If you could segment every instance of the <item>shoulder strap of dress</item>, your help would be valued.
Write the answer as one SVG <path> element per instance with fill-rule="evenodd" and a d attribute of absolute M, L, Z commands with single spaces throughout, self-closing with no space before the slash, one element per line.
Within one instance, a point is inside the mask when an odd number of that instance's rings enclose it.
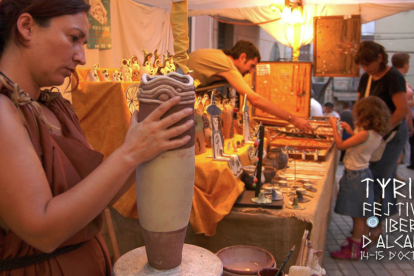
<path fill-rule="evenodd" d="M 367 98 L 369 96 L 370 92 L 371 85 L 372 79 L 372 75 L 369 75 L 369 77 L 366 88 L 365 94 L 365 98 Z"/>

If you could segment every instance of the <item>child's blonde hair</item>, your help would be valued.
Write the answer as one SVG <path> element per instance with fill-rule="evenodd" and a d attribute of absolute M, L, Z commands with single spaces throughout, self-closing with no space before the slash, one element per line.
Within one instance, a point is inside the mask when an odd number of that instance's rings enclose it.
<path fill-rule="evenodd" d="M 387 129 L 388 124 L 391 118 L 391 115 L 389 109 L 383 100 L 378 97 L 374 96 L 369 96 L 358 101 L 354 107 L 354 112 L 356 119 L 356 125 L 366 130 L 373 130 L 381 134 L 383 134 Z"/>

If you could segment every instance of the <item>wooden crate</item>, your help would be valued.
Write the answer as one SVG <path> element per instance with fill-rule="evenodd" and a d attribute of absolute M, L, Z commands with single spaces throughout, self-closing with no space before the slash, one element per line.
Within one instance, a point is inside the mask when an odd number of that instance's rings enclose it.
<path fill-rule="evenodd" d="M 256 66 L 255 85 L 254 84 L 256 93 L 262 96 L 277 106 L 289 112 L 295 116 L 302 118 L 309 118 L 310 110 L 311 73 L 312 69 L 312 62 L 261 62 Z M 277 125 L 288 123 L 259 109 L 255 108 L 252 115 L 255 120 L 268 124 Z"/>
<path fill-rule="evenodd" d="M 343 77 L 358 77 L 360 72 L 359 67 L 355 64 L 354 59 L 360 43 L 361 35 L 361 19 L 360 15 L 354 15 L 350 16 L 324 16 L 314 17 L 314 76 Z"/>

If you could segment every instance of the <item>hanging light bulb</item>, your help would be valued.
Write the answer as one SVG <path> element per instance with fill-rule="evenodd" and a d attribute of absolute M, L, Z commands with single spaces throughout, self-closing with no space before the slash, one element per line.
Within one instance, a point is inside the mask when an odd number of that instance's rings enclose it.
<path fill-rule="evenodd" d="M 294 24 L 303 24 L 304 22 L 304 21 L 300 7 L 296 7 L 298 8 L 294 8 L 291 14 L 291 23 Z"/>
<path fill-rule="evenodd" d="M 285 5 L 285 0 L 273 0 L 271 5 L 270 6 L 271 10 L 275 12 L 275 11 L 280 10 L 282 13 L 283 8 Z"/>
<path fill-rule="evenodd" d="M 289 7 L 284 7 L 281 17 L 281 23 L 290 24 L 291 24 L 292 20 L 291 8 Z"/>

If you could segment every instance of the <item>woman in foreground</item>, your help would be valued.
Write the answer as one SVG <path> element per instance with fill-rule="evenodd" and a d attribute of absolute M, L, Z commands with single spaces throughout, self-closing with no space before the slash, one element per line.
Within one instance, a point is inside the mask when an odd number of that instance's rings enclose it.
<path fill-rule="evenodd" d="M 137 123 L 137 112 L 132 116 L 129 130 L 123 144 L 103 162 L 101 154 L 93 150 L 86 140 L 76 116 L 69 102 L 62 98 L 60 94 L 40 89 L 47 86 L 57 86 L 63 84 L 65 78 L 74 73 L 77 65 L 85 63 L 84 45 L 88 36 L 88 25 L 87 13 L 90 7 L 82 0 L 1 0 L 0 5 L 0 205 L 0 275 L 110 275 L 111 270 L 106 247 L 99 233 L 102 226 L 102 212 L 106 206 L 115 202 L 134 182 L 136 167 L 165 151 L 185 145 L 190 137 L 169 140 L 190 128 L 193 122 L 169 129 L 171 125 L 192 113 L 192 110 L 184 110 L 160 120 L 166 111 L 179 102 L 179 98 L 174 98 L 163 104 L 141 123 Z"/>

